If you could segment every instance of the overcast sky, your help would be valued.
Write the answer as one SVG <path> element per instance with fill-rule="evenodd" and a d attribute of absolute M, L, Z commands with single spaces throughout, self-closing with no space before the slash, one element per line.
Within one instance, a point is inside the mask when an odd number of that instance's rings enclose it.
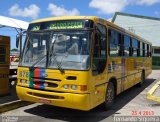
<path fill-rule="evenodd" d="M 69 15 L 92 15 L 101 17 L 105 19 L 111 18 L 114 14 L 117 11 L 140 15 L 156 17 L 160 17 L 160 0 L 0 0 L 0 6 L 1 4 L 0 11 L 0 15 L 22 20 L 25 21 L 29 22 L 33 20 L 48 17 L 58 16 Z M 0 31 L 0 35 L 7 35 L 12 37 L 11 39 L 12 45 L 11 43 L 11 48 L 15 48 L 15 38 L 17 33 L 14 29 L 8 28 L 1 28 Z"/>

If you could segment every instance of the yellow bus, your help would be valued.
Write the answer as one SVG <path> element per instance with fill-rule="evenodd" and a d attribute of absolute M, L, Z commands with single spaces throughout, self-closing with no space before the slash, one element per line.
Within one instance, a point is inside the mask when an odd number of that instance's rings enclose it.
<path fill-rule="evenodd" d="M 9 92 L 9 74 L 10 58 L 10 37 L 5 36 L 1 36 L 0 34 L 0 96 L 3 95 L 8 94 Z"/>
<path fill-rule="evenodd" d="M 104 109 L 108 109 L 113 104 L 115 96 L 129 88 L 137 84 L 142 85 L 145 79 L 151 72 L 152 59 L 151 58 L 151 43 L 121 28 L 106 20 L 92 16 L 70 16 L 66 17 L 59 17 L 47 18 L 31 22 L 27 31 L 17 38 L 17 44 L 21 38 L 25 38 L 25 42 L 18 69 L 18 73 L 17 77 L 18 81 L 16 88 L 18 96 L 21 100 L 44 103 L 51 105 L 87 111 L 101 104 L 102 104 Z"/>

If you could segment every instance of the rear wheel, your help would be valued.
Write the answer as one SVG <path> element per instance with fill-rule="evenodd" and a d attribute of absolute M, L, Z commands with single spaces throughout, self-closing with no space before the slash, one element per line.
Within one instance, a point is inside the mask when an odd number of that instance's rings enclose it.
<path fill-rule="evenodd" d="M 103 106 L 104 110 L 107 110 L 113 105 L 115 96 L 115 91 L 114 84 L 111 82 L 109 82 L 106 90 L 105 103 L 104 101 Z"/>

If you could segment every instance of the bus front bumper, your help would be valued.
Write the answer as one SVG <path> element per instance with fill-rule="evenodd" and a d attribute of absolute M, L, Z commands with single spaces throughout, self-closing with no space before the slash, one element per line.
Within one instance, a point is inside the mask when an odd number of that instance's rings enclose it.
<path fill-rule="evenodd" d="M 28 88 L 19 86 L 16 86 L 16 88 L 17 94 L 20 100 L 34 102 L 47 104 L 56 106 L 69 108 L 82 110 L 87 111 L 91 109 L 90 104 L 90 95 L 88 94 L 82 94 L 68 93 L 52 92 L 48 91 L 44 91 L 33 89 Z"/>

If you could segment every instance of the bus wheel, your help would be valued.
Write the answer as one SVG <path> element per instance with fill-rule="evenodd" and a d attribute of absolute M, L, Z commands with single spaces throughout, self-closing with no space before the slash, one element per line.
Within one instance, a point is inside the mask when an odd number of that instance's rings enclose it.
<path fill-rule="evenodd" d="M 109 82 L 107 88 L 106 92 L 105 101 L 103 104 L 103 106 L 104 110 L 107 110 L 113 105 L 115 96 L 115 91 L 114 84 L 111 82 Z"/>
<path fill-rule="evenodd" d="M 145 75 L 144 71 L 142 71 L 141 76 L 141 80 L 138 85 L 140 87 L 142 87 L 145 80 Z"/>

